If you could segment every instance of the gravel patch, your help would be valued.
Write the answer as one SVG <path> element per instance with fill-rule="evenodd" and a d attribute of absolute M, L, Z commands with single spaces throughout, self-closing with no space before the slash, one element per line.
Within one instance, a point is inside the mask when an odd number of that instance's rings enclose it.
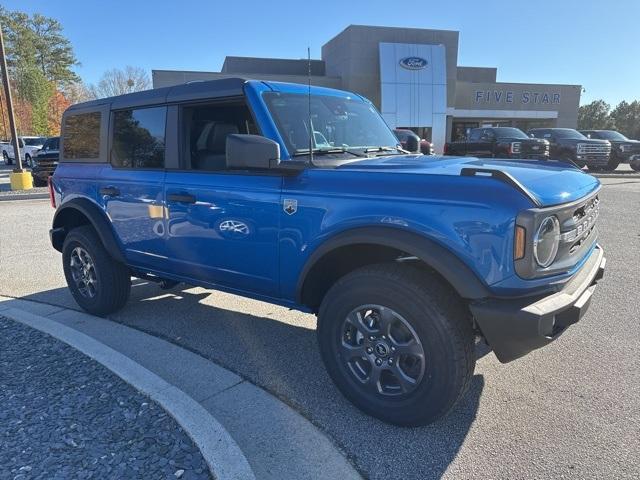
<path fill-rule="evenodd" d="M 41 332 L 0 316 L 0 451 L 0 477 L 16 480 L 37 479 L 94 479 L 110 478 L 211 479 L 204 459 L 189 437 L 164 410 L 104 367 L 63 343 Z"/>

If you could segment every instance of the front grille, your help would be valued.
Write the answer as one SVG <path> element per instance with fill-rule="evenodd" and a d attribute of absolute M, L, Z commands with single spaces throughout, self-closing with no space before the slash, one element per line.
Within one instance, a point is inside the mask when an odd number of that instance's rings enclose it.
<path fill-rule="evenodd" d="M 573 254 L 579 250 L 585 243 L 589 243 L 589 238 L 595 231 L 596 223 L 599 213 L 599 197 L 597 196 L 589 200 L 575 210 L 570 220 L 567 220 L 563 226 L 564 230 L 561 234 L 561 242 L 569 245 L 568 253 Z"/>
<path fill-rule="evenodd" d="M 611 151 L 611 144 L 597 144 L 579 143 L 577 146 L 577 153 L 583 155 L 609 155 Z"/>
<path fill-rule="evenodd" d="M 555 259 L 549 267 L 543 268 L 536 263 L 530 248 L 526 249 L 524 258 L 516 261 L 516 272 L 523 278 L 529 278 L 552 275 L 570 271 L 589 251 L 597 240 L 597 221 L 599 210 L 599 197 L 597 192 L 587 198 L 566 204 L 534 211 L 522 211 L 516 221 L 517 225 L 523 226 L 527 232 L 535 232 L 543 219 L 551 215 L 556 217 L 560 225 L 559 245 Z M 531 242 L 533 233 L 528 235 Z"/>

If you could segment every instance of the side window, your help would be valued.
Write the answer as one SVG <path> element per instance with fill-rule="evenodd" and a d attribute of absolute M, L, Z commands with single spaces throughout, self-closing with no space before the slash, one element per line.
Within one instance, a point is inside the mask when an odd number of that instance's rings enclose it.
<path fill-rule="evenodd" d="M 64 126 L 63 143 L 64 148 L 63 155 L 64 159 L 92 159 L 99 158 L 100 152 L 100 138 L 101 116 L 101 112 L 91 112 L 82 114 L 70 115 L 65 118 Z"/>
<path fill-rule="evenodd" d="M 123 110 L 113 112 L 113 140 L 111 156 L 111 162 L 114 167 L 137 168 L 160 169 L 164 168 L 165 154 L 166 107 L 147 108 Z"/>
<path fill-rule="evenodd" d="M 182 129 L 183 157 L 186 161 L 186 167 L 193 170 L 212 171 L 226 170 L 226 139 L 229 134 L 259 134 L 258 130 L 248 108 L 244 102 L 225 103 L 191 106 L 187 106 L 182 109 L 180 120 Z"/>

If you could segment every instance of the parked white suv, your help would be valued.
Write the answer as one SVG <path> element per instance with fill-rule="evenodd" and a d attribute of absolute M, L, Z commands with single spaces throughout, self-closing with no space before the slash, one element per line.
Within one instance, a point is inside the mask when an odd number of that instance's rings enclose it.
<path fill-rule="evenodd" d="M 18 139 L 20 149 L 23 162 L 25 162 L 24 166 L 33 167 L 33 158 L 37 152 L 41 149 L 47 137 L 27 136 L 19 136 Z M 5 164 L 10 165 L 14 163 L 15 159 L 15 155 L 12 142 L 4 143 L 1 144 L 2 152 L 2 156 Z"/>

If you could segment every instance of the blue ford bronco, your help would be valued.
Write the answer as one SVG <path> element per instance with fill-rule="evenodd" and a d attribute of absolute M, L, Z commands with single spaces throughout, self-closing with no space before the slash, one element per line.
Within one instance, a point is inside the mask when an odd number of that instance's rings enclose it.
<path fill-rule="evenodd" d="M 77 303 L 90 314 L 105 315 L 123 307 L 129 296 L 132 276 L 157 282 L 166 289 L 180 282 L 224 291 L 317 314 L 319 348 L 329 374 L 345 396 L 369 415 L 400 425 L 424 425 L 446 414 L 465 393 L 475 368 L 474 341 L 483 337 L 501 362 L 509 362 L 551 342 L 584 315 L 605 265 L 602 248 L 596 242 L 600 182 L 567 163 L 532 160 L 526 161 L 424 156 L 406 153 L 370 101 L 355 94 L 326 88 L 242 79 L 220 79 L 146 91 L 74 105 L 64 113 L 59 164 L 50 183 L 51 201 L 56 210 L 50 235 L 53 247 L 61 253 L 67 283 Z"/>

